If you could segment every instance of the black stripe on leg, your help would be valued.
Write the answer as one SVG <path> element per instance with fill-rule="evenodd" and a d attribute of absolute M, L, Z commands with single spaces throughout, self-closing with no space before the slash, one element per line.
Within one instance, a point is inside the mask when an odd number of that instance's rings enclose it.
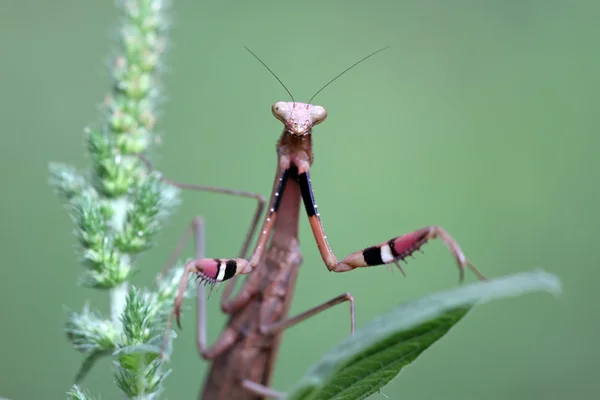
<path fill-rule="evenodd" d="M 237 262 L 234 260 L 228 260 L 226 263 L 226 267 L 223 279 L 223 281 L 227 280 L 234 276 L 237 269 Z"/>
<path fill-rule="evenodd" d="M 370 247 L 363 250 L 363 257 L 365 261 L 368 266 L 372 266 L 384 264 L 384 263 L 381 257 L 381 250 L 379 246 L 372 246 L 374 247 Z"/>
<path fill-rule="evenodd" d="M 400 257 L 400 255 L 396 250 L 394 246 L 394 242 L 396 238 L 389 240 L 388 243 L 387 243 L 391 251 L 392 256 L 396 259 L 399 257 Z"/>
<path fill-rule="evenodd" d="M 291 168 L 289 168 L 284 171 L 282 175 L 279 183 L 276 189 L 276 191 L 277 195 L 275 197 L 272 208 L 273 208 L 273 212 L 277 212 L 278 209 L 283 195 L 287 180 L 288 180 L 290 171 Z"/>
<path fill-rule="evenodd" d="M 310 177 L 308 171 L 298 175 L 298 181 L 302 197 L 306 212 L 309 218 L 316 215 L 316 210 L 314 204 L 314 197 L 312 189 L 310 182 Z"/>

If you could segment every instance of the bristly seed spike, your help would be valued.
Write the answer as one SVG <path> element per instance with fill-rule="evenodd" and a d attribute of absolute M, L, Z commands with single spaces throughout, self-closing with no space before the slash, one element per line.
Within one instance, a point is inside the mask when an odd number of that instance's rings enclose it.
<path fill-rule="evenodd" d="M 323 90 L 332 83 L 347 72 L 359 64 L 371 57 L 384 50 L 392 46 L 388 45 L 364 57 L 360 60 L 356 62 L 336 76 L 327 83 L 320 89 L 309 99 L 308 103 L 311 104 L 312 100 Z"/>
<path fill-rule="evenodd" d="M 277 80 L 279 82 L 289 95 L 292 100 L 292 101 L 295 105 L 295 100 L 293 96 L 289 90 L 276 74 L 254 53 L 246 46 L 244 46 L 246 50 L 256 58 Z"/>

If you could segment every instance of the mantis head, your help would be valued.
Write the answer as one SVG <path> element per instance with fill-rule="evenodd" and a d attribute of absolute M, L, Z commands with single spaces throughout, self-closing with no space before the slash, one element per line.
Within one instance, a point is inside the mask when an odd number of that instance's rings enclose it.
<path fill-rule="evenodd" d="M 272 107 L 272 112 L 276 118 L 282 122 L 285 127 L 285 131 L 296 136 L 303 136 L 311 133 L 312 127 L 324 121 L 327 116 L 327 112 L 324 107 L 305 103 L 293 102 L 285 102 L 281 101 L 275 103 Z"/>

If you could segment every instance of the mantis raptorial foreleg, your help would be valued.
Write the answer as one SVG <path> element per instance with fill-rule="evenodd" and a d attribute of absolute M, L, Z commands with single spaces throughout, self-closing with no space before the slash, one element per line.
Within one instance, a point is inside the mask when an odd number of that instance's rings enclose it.
<path fill-rule="evenodd" d="M 217 187 L 182 183 L 164 177 L 160 177 L 163 181 L 178 188 L 190 190 L 216 193 L 257 199 L 257 205 L 247 233 L 239 253 L 240 257 L 244 257 L 248 250 L 250 242 L 255 232 L 266 201 L 263 196 L 259 194 L 248 192 Z M 206 302 L 205 289 L 203 285 L 197 285 L 197 311 L 198 315 L 197 336 L 198 350 L 202 357 L 209 359 L 216 357 L 234 343 L 235 339 L 231 332 L 225 331 L 220 337 L 210 348 L 206 348 Z M 164 274 L 168 269 L 172 267 L 175 261 L 180 255 L 191 236 L 195 237 L 196 259 L 204 258 L 205 238 L 203 217 L 195 217 L 182 235 L 159 276 Z M 231 294 L 235 285 L 235 280 L 229 280 L 221 298 L 221 307 L 223 311 L 231 313 L 242 307 L 244 302 L 238 300 L 252 297 L 247 293 L 251 286 L 245 286 L 235 299 L 231 299 Z M 183 299 L 181 295 L 185 288 L 190 271 L 190 262 L 185 267 L 184 276 L 180 283 L 179 291 L 175 301 L 175 310 L 168 322 L 167 335 L 171 329 L 173 314 L 177 317 L 178 325 L 181 305 Z M 150 171 L 154 169 L 150 161 L 140 154 L 139 158 Z M 163 346 L 163 351 L 168 339 L 168 335 Z"/>
<path fill-rule="evenodd" d="M 426 227 L 350 254 L 339 261 L 333 252 L 326 238 L 315 200 L 309 170 L 310 166 L 307 160 L 294 160 L 294 164 L 290 164 L 289 160 L 283 159 L 280 163 L 279 182 L 271 202 L 270 211 L 265 219 L 261 233 L 261 238 L 267 237 L 277 215 L 279 194 L 283 192 L 287 179 L 294 179 L 298 184 L 310 225 L 323 261 L 329 270 L 335 272 L 345 272 L 358 268 L 374 266 L 394 263 L 404 273 L 399 263 L 420 249 L 428 241 L 436 238 L 440 238 L 453 255 L 458 265 L 460 274 L 459 279 L 463 281 L 465 268 L 471 269 L 480 280 L 486 279 L 466 257 L 455 239 L 442 228 L 434 225 Z M 220 282 L 241 274 L 250 273 L 255 267 L 255 261 L 261 257 L 261 244 L 260 239 L 252 257 L 248 260 L 240 258 L 230 259 L 205 259 L 196 261 L 196 272 L 206 277 L 210 282 Z"/>

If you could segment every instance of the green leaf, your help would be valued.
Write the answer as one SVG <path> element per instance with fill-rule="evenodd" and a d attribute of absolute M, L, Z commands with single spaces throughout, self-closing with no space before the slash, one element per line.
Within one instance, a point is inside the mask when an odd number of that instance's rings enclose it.
<path fill-rule="evenodd" d="M 362 399 L 376 392 L 398 374 L 402 368 L 414 361 L 419 355 L 442 337 L 476 305 L 499 298 L 514 297 L 531 292 L 544 291 L 558 294 L 562 288 L 557 276 L 541 271 L 517 274 L 486 281 L 469 284 L 450 290 L 433 294 L 397 307 L 388 313 L 377 318 L 328 352 L 305 376 L 297 385 L 288 398 L 296 400 L 348 399 Z"/>
<path fill-rule="evenodd" d="M 79 370 L 76 375 L 74 380 L 75 384 L 81 383 L 91 370 L 96 363 L 98 361 L 102 358 L 110 355 L 111 353 L 108 351 L 97 351 L 88 355 L 84 360 Z"/>

